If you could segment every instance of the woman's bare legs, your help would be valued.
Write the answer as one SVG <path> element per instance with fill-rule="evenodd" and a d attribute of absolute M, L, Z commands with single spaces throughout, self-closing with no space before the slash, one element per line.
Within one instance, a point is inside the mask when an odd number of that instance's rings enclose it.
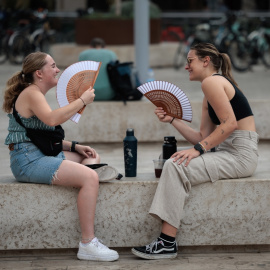
<path fill-rule="evenodd" d="M 168 223 L 164 221 L 162 223 L 162 228 L 161 232 L 167 235 L 175 238 L 177 233 L 177 228 L 174 227 Z"/>
<path fill-rule="evenodd" d="M 100 157 L 98 153 L 95 158 L 91 157 L 89 158 L 85 158 L 85 157 L 81 155 L 76 152 L 74 152 L 64 151 L 65 156 L 67 160 L 71 160 L 78 163 L 86 165 L 91 164 L 99 164 L 100 162 Z"/>
<path fill-rule="evenodd" d="M 54 178 L 53 185 L 68 186 L 80 188 L 77 200 L 77 206 L 79 215 L 81 230 L 82 238 L 82 242 L 85 243 L 89 242 L 95 237 L 94 230 L 94 223 L 96 204 L 98 194 L 99 182 L 98 176 L 96 172 L 85 166 L 76 162 L 68 160 L 64 160 L 60 166 L 57 173 L 56 177 Z"/>

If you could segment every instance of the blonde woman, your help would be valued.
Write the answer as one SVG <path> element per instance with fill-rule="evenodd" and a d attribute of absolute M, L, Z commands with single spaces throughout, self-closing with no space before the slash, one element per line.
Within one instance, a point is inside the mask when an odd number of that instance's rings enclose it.
<path fill-rule="evenodd" d="M 56 86 L 58 80 L 57 76 L 60 71 L 57 67 L 52 57 L 46 53 L 36 52 L 27 56 L 23 61 L 22 71 L 16 73 L 8 80 L 5 93 L 3 107 L 4 111 L 8 113 L 9 120 L 8 135 L 4 143 L 9 145 L 11 170 L 17 181 L 33 183 L 39 183 L 51 185 L 68 186 L 79 188 L 77 203 L 81 229 L 81 240 L 79 244 L 78 258 L 85 260 L 112 261 L 117 260 L 119 256 L 117 252 L 100 243 L 95 236 L 94 229 L 94 219 L 99 186 L 99 176 L 97 171 L 91 169 L 85 164 L 95 164 L 100 162 L 100 157 L 93 148 L 64 140 L 62 150 L 58 155 L 54 156 L 44 155 L 34 143 L 26 136 L 26 129 L 17 122 L 12 112 L 16 110 L 21 121 L 26 128 L 49 130 L 55 130 L 55 126 L 59 125 L 65 122 L 83 107 L 93 102 L 95 96 L 94 89 L 88 89 L 78 99 L 63 107 L 55 110 L 52 110 L 46 100 L 45 95 L 50 89 Z M 115 173 L 112 170 L 109 174 Z"/>
<path fill-rule="evenodd" d="M 201 82 L 201 88 L 204 95 L 202 106 L 202 118 L 199 132 L 193 129 L 180 120 L 167 115 L 162 107 L 156 108 L 155 112 L 160 121 L 166 123 L 171 123 L 187 141 L 195 147 L 177 152 L 165 163 L 150 210 L 150 214 L 162 222 L 161 235 L 150 244 L 132 249 L 133 254 L 146 259 L 160 259 L 173 258 L 177 256 L 177 249 L 176 236 L 182 217 L 185 200 L 193 186 L 207 182 L 214 182 L 221 179 L 239 178 L 251 176 L 257 167 L 258 157 L 257 147 L 258 137 L 256 131 L 254 117 L 248 101 L 231 75 L 231 63 L 227 54 L 221 53 L 210 43 L 200 43 L 191 48 L 187 56 L 187 63 L 185 68 L 189 73 L 189 80 Z M 210 151 L 215 148 L 215 152 Z"/>

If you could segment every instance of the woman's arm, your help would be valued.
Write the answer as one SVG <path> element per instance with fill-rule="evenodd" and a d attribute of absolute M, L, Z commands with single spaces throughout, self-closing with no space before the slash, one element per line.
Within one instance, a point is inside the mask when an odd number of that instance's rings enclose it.
<path fill-rule="evenodd" d="M 52 110 L 46 100 L 45 96 L 41 92 L 34 89 L 29 89 L 27 92 L 27 97 L 24 97 L 24 103 L 26 107 L 27 105 L 32 115 L 36 115 L 41 121 L 50 126 L 55 126 L 61 124 L 65 122 L 87 104 L 93 102 L 95 96 L 94 89 L 89 89 L 84 92 L 81 97 L 67 105 L 63 107 L 59 108 L 55 110 Z"/>
<path fill-rule="evenodd" d="M 206 134 L 211 130 L 207 130 L 204 126 L 204 121 L 207 123 L 210 119 L 210 117 L 208 121 L 206 115 L 202 118 L 203 120 L 201 124 L 201 129 L 206 136 L 203 136 L 203 138 L 200 142 L 202 143 L 206 150 L 209 150 L 222 142 L 238 127 L 236 118 L 225 90 L 225 86 L 220 79 L 213 77 L 207 77 L 202 83 L 202 89 L 204 93 L 206 98 L 204 106 L 208 106 L 206 100 L 210 103 L 212 107 L 220 121 L 220 125 L 215 128 L 210 134 Z M 206 110 L 203 111 L 206 113 Z"/>
<path fill-rule="evenodd" d="M 81 155 L 85 157 L 86 158 L 92 157 L 95 158 L 97 157 L 97 154 L 95 150 L 89 146 L 79 144 L 75 144 L 75 152 L 76 152 Z M 67 151 L 71 152 L 71 150 L 72 142 L 64 140 L 63 141 L 63 151 Z"/>
<path fill-rule="evenodd" d="M 183 121 L 181 119 L 177 119 L 177 118 L 173 119 L 173 117 L 166 115 L 166 112 L 161 108 L 160 107 L 156 108 L 155 112 L 161 122 L 164 122 L 171 123 L 184 138 L 189 142 L 194 145 L 196 144 L 204 138 L 208 136 L 214 130 L 216 126 L 213 124 L 208 115 L 208 109 L 206 99 L 204 99 L 202 107 L 202 111 L 201 126 L 200 131 L 197 131 L 192 128 Z"/>

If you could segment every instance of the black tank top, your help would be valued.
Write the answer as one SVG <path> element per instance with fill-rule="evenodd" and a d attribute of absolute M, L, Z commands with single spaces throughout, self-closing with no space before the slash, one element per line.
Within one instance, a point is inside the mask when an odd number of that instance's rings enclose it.
<path fill-rule="evenodd" d="M 219 74 L 215 74 L 212 76 L 218 75 L 223 77 L 227 79 L 233 86 L 235 90 L 235 94 L 233 98 L 230 101 L 232 107 L 237 121 L 247 117 L 253 115 L 253 113 L 247 99 L 244 95 L 242 91 L 237 88 L 229 79 Z M 215 125 L 219 125 L 221 123 L 220 122 L 215 112 L 212 107 L 208 101 L 208 113 L 212 121 Z"/>

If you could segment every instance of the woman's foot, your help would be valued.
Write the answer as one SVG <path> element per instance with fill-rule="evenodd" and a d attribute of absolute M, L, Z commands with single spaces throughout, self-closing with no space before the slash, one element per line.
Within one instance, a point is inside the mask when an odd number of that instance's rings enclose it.
<path fill-rule="evenodd" d="M 168 259 L 175 258 L 177 255 L 177 251 L 178 247 L 177 246 L 176 241 L 171 242 L 164 239 L 160 237 L 156 238 L 151 244 L 145 246 L 132 248 L 132 253 L 137 256 L 146 259 Z"/>
<path fill-rule="evenodd" d="M 79 250 L 77 254 L 77 258 L 81 260 L 85 260 L 102 261 L 113 261 L 118 260 L 119 256 L 119 254 L 114 250 L 109 249 L 108 247 L 104 245 L 95 237 L 92 241 L 84 245 L 81 241 L 79 244 Z"/>

